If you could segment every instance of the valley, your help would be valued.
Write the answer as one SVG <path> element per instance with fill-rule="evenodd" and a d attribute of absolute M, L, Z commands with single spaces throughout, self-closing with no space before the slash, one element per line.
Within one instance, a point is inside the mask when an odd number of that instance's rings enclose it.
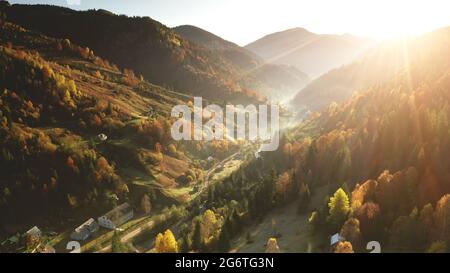
<path fill-rule="evenodd" d="M 0 252 L 42 253 L 78 251 L 84 253 L 244 253 L 367 253 L 366 242 L 378 242 L 384 252 L 417 252 L 440 253 L 450 251 L 450 163 L 446 159 L 450 149 L 450 28 L 442 27 L 421 35 L 378 42 L 371 39 L 348 34 L 317 34 L 300 27 L 269 34 L 245 46 L 240 46 L 195 25 L 170 26 L 149 17 L 121 15 L 102 9 L 78 9 L 52 5 L 23 5 L 0 1 L 0 228 Z M 231 105 L 263 105 L 272 110 L 264 117 L 273 122 L 279 115 L 280 129 L 270 128 L 270 135 L 279 137 L 279 148 L 267 152 L 261 148 L 262 138 L 250 140 L 254 128 L 264 127 L 261 115 L 251 125 L 251 110 L 233 113 L 233 125 L 225 130 L 222 138 L 207 139 L 217 128 L 204 126 L 214 117 L 223 116 L 218 125 L 226 127 L 225 111 L 203 110 L 211 104 L 222 110 Z M 187 133 L 177 137 L 181 127 Z M 183 106 L 185 111 L 177 111 L 176 106 Z"/>

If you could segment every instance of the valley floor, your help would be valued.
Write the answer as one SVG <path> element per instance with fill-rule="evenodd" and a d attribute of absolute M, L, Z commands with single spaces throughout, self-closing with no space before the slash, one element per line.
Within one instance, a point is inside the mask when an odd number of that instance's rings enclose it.
<path fill-rule="evenodd" d="M 307 213 L 299 214 L 297 212 L 298 202 L 293 202 L 284 207 L 275 209 L 265 217 L 261 223 L 257 223 L 250 226 L 242 232 L 241 236 L 233 241 L 231 252 L 246 253 L 264 253 L 266 248 L 266 244 L 269 238 L 274 237 L 274 234 L 278 235 L 277 241 L 281 252 L 298 253 L 322 252 L 326 247 L 323 243 L 327 241 L 322 238 L 316 238 L 316 236 L 312 236 L 308 230 L 308 220 L 310 213 L 320 207 L 328 191 L 328 187 L 325 186 L 316 190 L 309 205 Z M 251 241 L 249 244 L 246 237 L 249 232 L 251 235 Z"/>

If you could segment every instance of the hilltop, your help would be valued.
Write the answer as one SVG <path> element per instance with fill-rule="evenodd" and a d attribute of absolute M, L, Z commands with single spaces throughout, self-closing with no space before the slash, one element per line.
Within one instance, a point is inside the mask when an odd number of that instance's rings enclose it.
<path fill-rule="evenodd" d="M 255 97 L 259 100 L 263 99 L 257 90 L 253 90 L 238 82 L 243 77 L 235 67 L 227 61 L 213 52 L 182 38 L 164 25 L 148 17 L 129 17 L 99 10 L 77 11 L 62 7 L 42 5 L 15 5 L 3 7 L 8 20 L 32 30 L 38 31 L 48 36 L 67 38 L 80 45 L 92 49 L 97 55 L 113 62 L 121 68 L 131 69 L 151 82 L 170 89 L 189 94 L 224 100 L 243 102 L 255 102 Z M 54 22 L 64 22 L 59 24 Z"/>
<path fill-rule="evenodd" d="M 231 42 L 227 41 L 212 33 L 194 26 L 185 25 L 174 28 L 174 31 L 182 37 L 201 46 L 213 51 L 232 64 L 239 70 L 241 74 L 246 76 L 241 78 L 241 84 L 245 86 L 250 86 L 252 89 L 257 90 L 262 94 L 270 99 L 277 100 L 289 98 L 306 85 L 310 81 L 310 77 L 293 66 L 267 63 L 261 58 L 250 51 Z"/>

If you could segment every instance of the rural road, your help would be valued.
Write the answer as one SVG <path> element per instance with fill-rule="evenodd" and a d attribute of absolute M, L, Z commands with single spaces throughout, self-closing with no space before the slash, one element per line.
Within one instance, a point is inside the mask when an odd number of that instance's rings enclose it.
<path fill-rule="evenodd" d="M 212 168 L 208 170 L 202 187 L 196 194 L 192 196 L 192 201 L 196 198 L 201 194 L 209 187 L 211 176 L 217 172 L 217 170 L 224 166 L 228 162 L 234 159 L 239 155 L 240 155 L 241 151 L 238 151 L 219 162 L 215 164 Z M 150 229 L 154 226 L 154 220 L 142 226 L 140 226 L 135 229 L 131 230 L 126 230 L 129 232 L 121 238 L 121 242 L 124 243 L 130 242 L 135 237 L 140 235 L 144 231 Z M 105 253 L 111 251 L 112 245 L 108 244 L 107 246 L 96 252 L 97 253 Z M 142 245 L 150 248 L 153 243 L 153 239 L 143 243 Z M 178 225 L 184 221 L 178 221 L 172 228 L 175 230 Z"/>
<path fill-rule="evenodd" d="M 121 239 L 122 244 L 123 243 L 127 243 L 135 237 L 145 230 L 152 228 L 154 225 L 154 221 L 150 221 L 144 225 L 137 228 L 124 235 Z M 112 248 L 112 244 L 107 244 L 109 245 L 105 247 L 100 250 L 96 251 L 96 253 L 103 253 L 110 252 Z"/>

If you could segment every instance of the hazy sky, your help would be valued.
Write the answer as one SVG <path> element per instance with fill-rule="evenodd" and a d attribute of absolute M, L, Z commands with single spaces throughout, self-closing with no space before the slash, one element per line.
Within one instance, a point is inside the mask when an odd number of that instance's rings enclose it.
<path fill-rule="evenodd" d="M 195 25 L 236 43 L 244 45 L 270 33 L 296 27 L 302 27 L 317 33 L 343 34 L 347 33 L 379 39 L 385 39 L 400 35 L 414 35 L 430 31 L 445 26 L 450 26 L 450 0 L 444 0 L 276 0 L 40 0 L 9 0 L 10 3 L 44 3 L 70 7 L 76 9 L 103 8 L 119 14 L 149 16 L 171 27 L 184 24 Z"/>

